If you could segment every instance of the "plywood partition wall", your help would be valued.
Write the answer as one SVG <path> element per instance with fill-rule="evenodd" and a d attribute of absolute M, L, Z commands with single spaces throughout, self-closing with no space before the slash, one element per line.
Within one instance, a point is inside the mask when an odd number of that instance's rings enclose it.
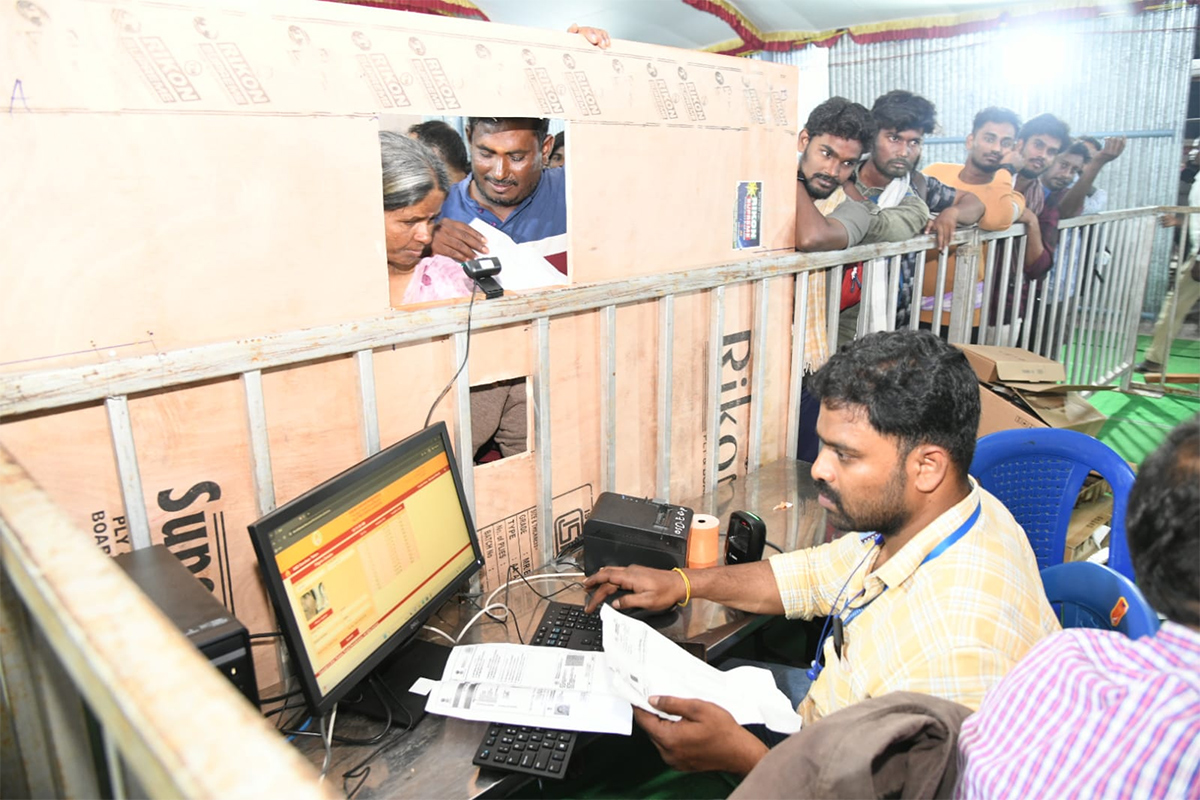
<path fill-rule="evenodd" d="M 389 316 L 377 141 L 380 116 L 502 115 L 561 117 L 567 124 L 570 279 L 577 284 L 662 274 L 665 289 L 679 270 L 791 250 L 796 133 L 794 68 L 618 41 L 602 52 L 574 35 L 304 0 L 254 4 L 40 0 L 0 7 L 0 76 L 11 102 L 0 118 L 0 271 L 0 371 L 26 373 L 172 351 L 206 343 L 245 341 L 275 333 Z M 713 291 L 693 294 L 616 308 L 616 490 L 681 499 L 703 492 L 713 406 L 708 387 L 720 386 L 719 476 L 727 481 L 744 471 L 749 445 L 749 393 L 763 391 L 763 457 L 783 456 L 792 281 L 778 278 L 766 287 L 735 285 L 724 292 L 721 373 L 712 383 Z M 273 628 L 244 528 L 258 513 L 244 381 L 237 377 L 129 398 L 129 411 L 152 543 L 166 543 L 253 631 Z M 501 583 L 509 565 L 536 566 L 545 536 L 560 545 L 575 534 L 603 485 L 601 417 L 603 310 L 554 317 L 549 325 L 553 521 L 539 524 L 536 451 L 474 468 L 477 521 L 489 557 L 484 586 Z M 261 380 L 276 502 L 284 502 L 365 456 L 356 359 L 348 356 L 265 372 Z M 13 418 L 0 403 L 0 440 L 107 553 L 131 547 L 107 419 L 99 405 Z M 373 352 L 380 437 L 385 446 L 419 429 L 434 398 L 456 369 L 453 341 L 438 337 Z M 468 371 L 473 384 L 535 374 L 533 327 L 518 324 L 474 334 Z M 747 250 L 733 247 L 740 182 L 759 182 L 762 239 Z M 671 380 L 670 436 L 658 430 L 664 380 Z M 670 447 L 665 493 L 657 470 L 659 446 Z M 455 421 L 453 392 L 433 418 Z M 763 365 L 748 357 L 763 336 Z M 664 351 L 672 361 L 665 378 L 657 368 Z"/>

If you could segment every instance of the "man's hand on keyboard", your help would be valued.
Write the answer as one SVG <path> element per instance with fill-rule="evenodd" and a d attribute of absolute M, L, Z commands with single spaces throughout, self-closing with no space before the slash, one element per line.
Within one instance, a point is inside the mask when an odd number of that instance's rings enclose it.
<path fill-rule="evenodd" d="M 585 579 L 583 586 L 590 593 L 585 607 L 588 613 L 595 611 L 605 599 L 619 590 L 626 590 L 631 593 L 613 601 L 613 608 L 618 610 L 642 608 L 655 611 L 664 610 L 684 601 L 687 596 L 687 588 L 681 576 L 673 571 L 654 569 L 636 565 L 625 567 L 605 567 Z"/>
<path fill-rule="evenodd" d="M 635 707 L 633 711 L 635 722 L 647 732 L 666 763 L 673 768 L 686 771 L 725 771 L 744 777 L 768 751 L 766 745 L 750 732 L 738 724 L 730 714 L 719 706 L 702 700 L 656 696 L 649 698 L 651 705 L 667 713 L 682 717 L 675 723 Z"/>

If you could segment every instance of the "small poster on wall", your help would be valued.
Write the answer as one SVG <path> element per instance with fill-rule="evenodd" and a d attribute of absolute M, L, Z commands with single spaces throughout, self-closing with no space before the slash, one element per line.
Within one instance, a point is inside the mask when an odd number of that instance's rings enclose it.
<path fill-rule="evenodd" d="M 762 181 L 743 181 L 738 183 L 735 211 L 734 249 L 743 249 L 759 247 L 761 242 Z"/>

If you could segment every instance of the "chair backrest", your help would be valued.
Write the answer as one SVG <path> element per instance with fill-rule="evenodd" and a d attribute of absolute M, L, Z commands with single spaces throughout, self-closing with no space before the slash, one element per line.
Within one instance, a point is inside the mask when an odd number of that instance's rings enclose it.
<path fill-rule="evenodd" d="M 970 472 L 983 487 L 1003 502 L 1027 533 L 1041 569 L 1063 562 L 1070 515 L 1086 476 L 1094 469 L 1111 485 L 1114 500 L 1110 539 L 1109 566 L 1132 581 L 1133 574 L 1126 544 L 1124 527 L 1127 499 L 1135 477 L 1131 468 L 1115 451 L 1092 437 L 1074 431 L 1050 428 L 1001 430 L 981 438 L 977 445 Z"/>
<path fill-rule="evenodd" d="M 1041 573 L 1044 589 L 1064 628 L 1092 628 L 1118 631 L 1133 639 L 1153 634 L 1159 629 L 1159 618 L 1133 582 L 1124 576 L 1102 565 L 1088 562 L 1070 562 L 1046 568 Z"/>

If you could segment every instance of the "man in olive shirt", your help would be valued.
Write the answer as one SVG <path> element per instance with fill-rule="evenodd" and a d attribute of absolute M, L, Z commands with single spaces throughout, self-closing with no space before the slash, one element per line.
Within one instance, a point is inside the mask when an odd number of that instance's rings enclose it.
<path fill-rule="evenodd" d="M 841 97 L 834 97 L 818 105 L 812 112 L 799 136 L 800 162 L 797 177 L 796 249 L 805 252 L 845 249 L 860 244 L 901 241 L 914 237 L 923 230 L 929 219 L 928 206 L 912 193 L 906 194 L 898 204 L 888 207 L 866 200 L 859 194 L 856 200 L 847 194 L 846 187 L 863 152 L 868 148 L 875 135 L 875 124 L 866 108 Z"/>

